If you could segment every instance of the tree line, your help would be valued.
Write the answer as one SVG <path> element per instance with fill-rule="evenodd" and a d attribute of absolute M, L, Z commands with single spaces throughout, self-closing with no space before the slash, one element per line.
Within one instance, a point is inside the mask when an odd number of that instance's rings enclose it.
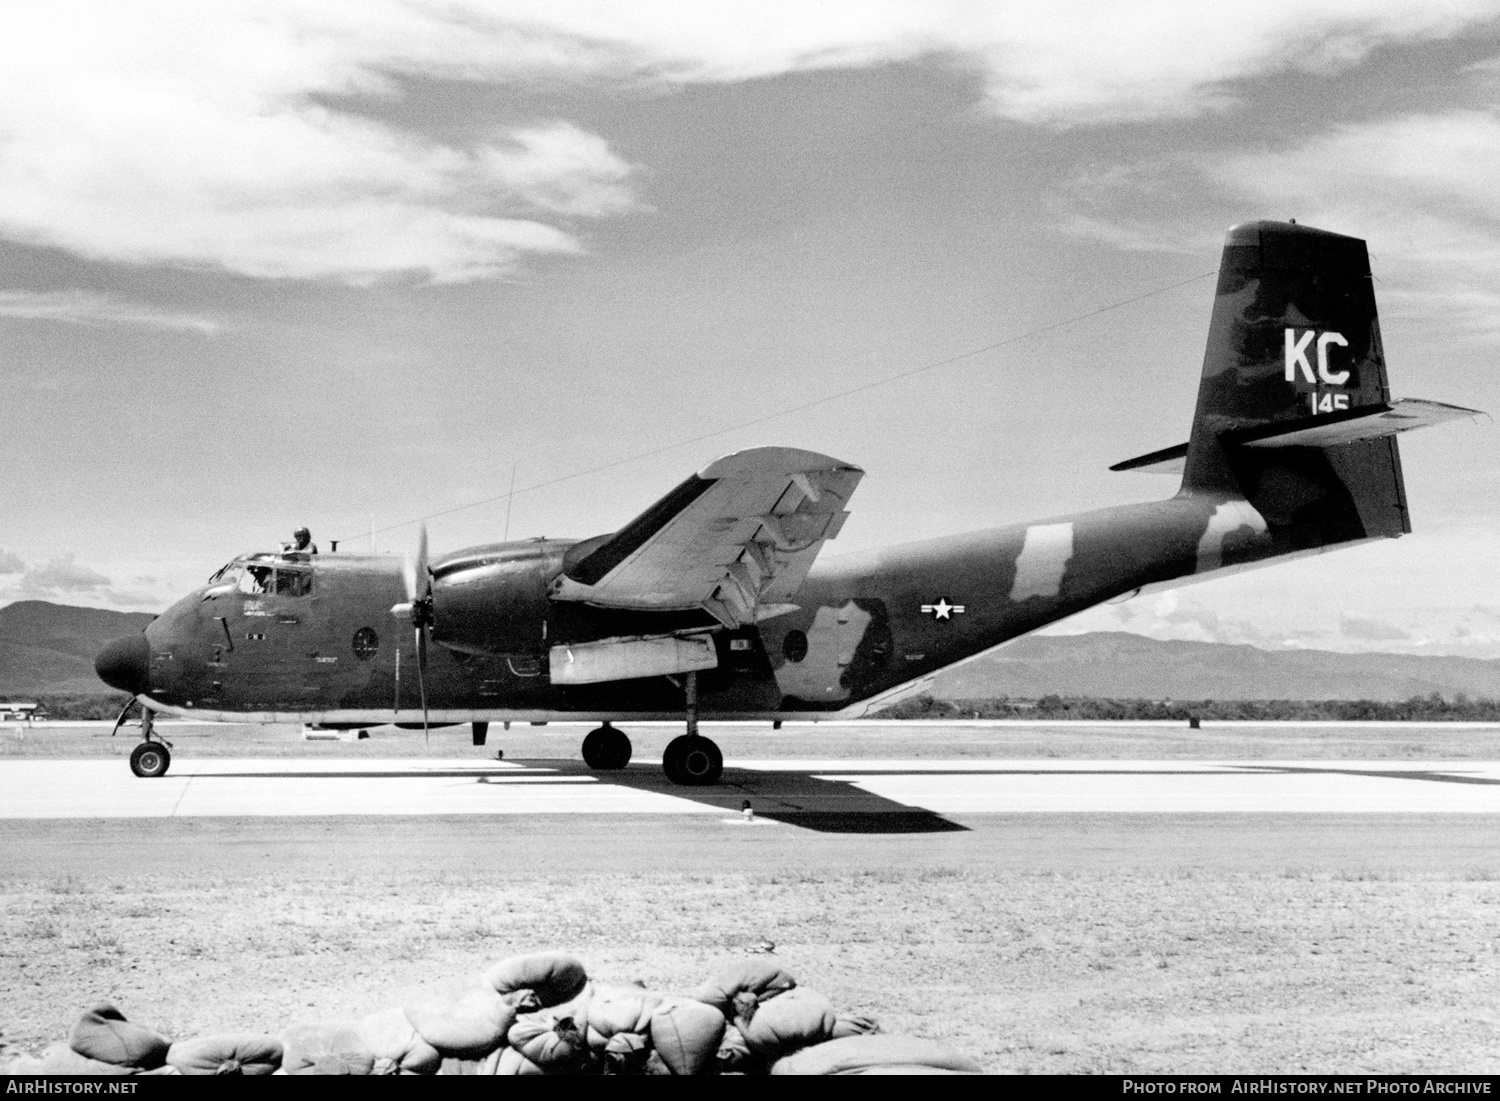
<path fill-rule="evenodd" d="M 1472 699 L 1461 692 L 1449 700 L 1437 692 L 1400 701 L 1352 700 L 1159 700 L 1048 696 L 1032 701 L 1007 697 L 946 700 L 920 694 L 877 713 L 880 719 L 1023 719 L 1101 721 L 1124 720 L 1171 721 L 1205 720 L 1276 721 L 1450 721 L 1500 722 L 1500 700 Z"/>
<path fill-rule="evenodd" d="M 884 719 L 1023 719 L 1100 721 L 1123 720 L 1170 721 L 1204 720 L 1277 721 L 1450 721 L 1500 722 L 1500 700 L 1472 699 L 1461 692 L 1449 699 L 1436 692 L 1399 701 L 1351 700 L 1205 700 L 1197 701 L 1048 696 L 1035 700 L 1006 697 L 946 700 L 923 694 L 881 710 L 876 717 Z M 114 720 L 130 697 L 123 695 L 81 695 L 28 695 L 27 700 L 38 704 L 37 717 L 58 720 Z"/>

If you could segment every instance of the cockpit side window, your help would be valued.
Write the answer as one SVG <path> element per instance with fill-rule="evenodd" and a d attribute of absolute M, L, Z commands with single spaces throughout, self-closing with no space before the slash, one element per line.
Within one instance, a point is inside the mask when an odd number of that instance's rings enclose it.
<path fill-rule="evenodd" d="M 238 582 L 238 591 L 247 594 L 259 594 L 273 591 L 274 571 L 272 567 L 264 565 L 248 565 L 245 569 Z"/>
<path fill-rule="evenodd" d="M 307 570 L 293 570 L 279 567 L 276 571 L 274 592 L 279 595 L 296 597 L 308 595 L 312 588 L 312 573 Z"/>

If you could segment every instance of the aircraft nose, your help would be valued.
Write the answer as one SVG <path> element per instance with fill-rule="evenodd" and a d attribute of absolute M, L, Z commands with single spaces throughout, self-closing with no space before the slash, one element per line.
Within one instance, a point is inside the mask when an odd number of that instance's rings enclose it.
<path fill-rule="evenodd" d="M 99 678 L 112 687 L 137 696 L 148 689 L 149 645 L 143 633 L 110 641 L 96 657 L 95 668 Z"/>

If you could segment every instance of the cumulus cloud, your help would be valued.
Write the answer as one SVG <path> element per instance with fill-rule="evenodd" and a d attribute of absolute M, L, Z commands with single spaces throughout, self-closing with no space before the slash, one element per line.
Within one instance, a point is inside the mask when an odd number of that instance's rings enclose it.
<path fill-rule="evenodd" d="M 455 9 L 387 0 L 356 4 L 231 3 L 207 6 L 163 1 L 139 5 L 73 3 L 0 9 L 0 233 L 13 240 L 63 248 L 93 259 L 219 268 L 255 276 L 367 281 L 396 273 L 413 273 L 444 282 L 501 274 L 522 255 L 572 253 L 581 248 L 573 232 L 541 216 L 595 217 L 627 209 L 629 167 L 600 139 L 564 122 L 544 121 L 467 146 L 439 143 L 408 129 L 329 106 L 344 95 L 394 93 L 393 73 L 461 78 L 520 76 L 543 61 L 498 28 Z"/>
<path fill-rule="evenodd" d="M 72 554 L 51 558 L 44 565 L 28 567 L 22 576 L 21 583 L 22 589 L 35 594 L 86 593 L 108 587 L 111 583 L 109 578 L 85 566 L 79 565 Z"/>
<path fill-rule="evenodd" d="M 49 4 L 0 6 L 0 235 L 101 260 L 216 268 L 254 276 L 367 281 L 402 272 L 452 282 L 502 274 L 525 256 L 579 252 L 577 219 L 615 216 L 632 207 L 631 167 L 599 136 L 561 119 L 543 119 L 477 140 L 435 140 L 375 111 L 344 110 L 351 96 L 395 98 L 407 78 L 534 85 L 584 82 L 666 87 L 939 57 L 980 73 L 989 110 L 1012 119 L 1056 126 L 1201 113 L 1231 103 L 1233 80 L 1290 67 L 1350 66 L 1383 42 L 1444 37 L 1500 12 L 1500 0 L 1264 0 L 1252 11 L 1171 0 L 1112 6 L 1077 1 L 997 5 L 956 0 L 846 0 L 777 6 L 653 0 L 614 5 L 558 0 L 320 0 L 229 0 L 207 5 L 185 0 L 57 0 Z"/>
<path fill-rule="evenodd" d="M 87 325 L 120 324 L 212 335 L 222 330 L 222 324 L 211 318 L 158 309 L 151 306 L 79 290 L 54 292 L 0 291 L 0 317 L 7 317 Z"/>
<path fill-rule="evenodd" d="M 0 574 L 9 574 L 22 573 L 25 569 L 25 563 L 16 554 L 0 549 Z"/>
<path fill-rule="evenodd" d="M 1226 188 L 1301 211 L 1304 220 L 1340 226 L 1347 232 L 1381 237 L 1375 258 L 1397 277 L 1381 287 L 1382 299 L 1413 315 L 1440 316 L 1474 335 L 1500 341 L 1500 194 L 1492 186 L 1500 171 L 1500 111 L 1483 109 L 1417 114 L 1341 127 L 1285 149 L 1230 156 L 1208 166 L 1208 173 Z"/>

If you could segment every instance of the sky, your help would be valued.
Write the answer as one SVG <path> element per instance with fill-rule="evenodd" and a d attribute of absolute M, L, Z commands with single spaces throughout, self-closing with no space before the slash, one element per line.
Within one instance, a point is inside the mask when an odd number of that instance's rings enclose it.
<path fill-rule="evenodd" d="M 158 611 L 239 552 L 273 547 L 304 523 L 321 544 L 404 553 L 426 516 L 435 553 L 509 536 L 587 536 L 616 529 L 716 455 L 765 443 L 822 450 L 866 469 L 849 521 L 825 555 L 1172 495 L 1170 479 L 1108 472 L 1111 463 L 1187 439 L 1223 232 L 1236 221 L 1285 217 L 1369 240 L 1393 393 L 1500 411 L 1500 0 L 1261 0 L 1255 5 L 829 1 L 812 3 L 249 0 L 25 0 L 0 7 L 0 597 L 134 610 Z M 1482 418 L 1402 438 L 1414 534 L 1093 610 L 1055 627 L 1291 647 L 1500 656 L 1500 469 L 1495 425 Z"/>

